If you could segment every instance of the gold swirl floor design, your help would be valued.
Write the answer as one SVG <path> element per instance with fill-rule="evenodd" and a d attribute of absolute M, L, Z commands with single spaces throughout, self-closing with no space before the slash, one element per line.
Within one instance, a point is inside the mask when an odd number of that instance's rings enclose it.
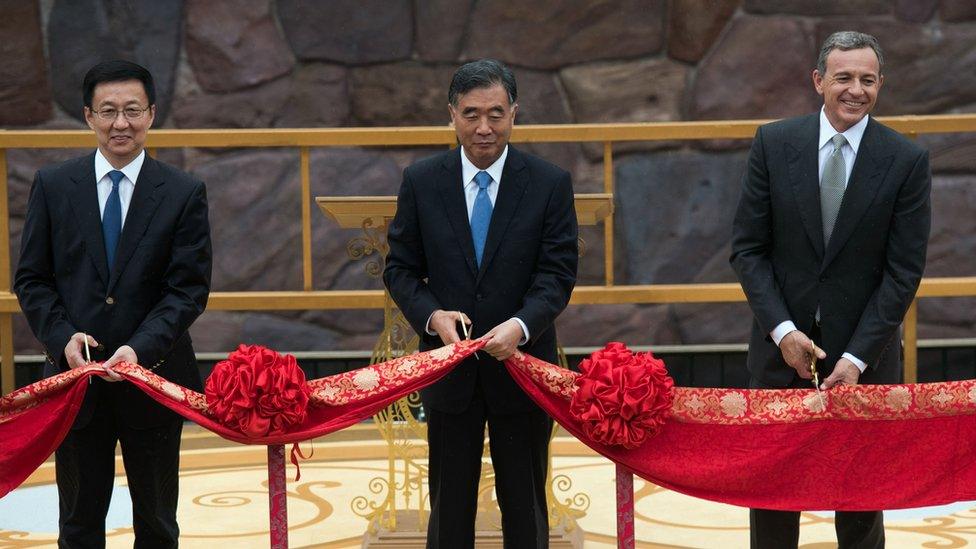
<path fill-rule="evenodd" d="M 233 548 L 268 547 L 265 447 L 236 445 L 190 425 L 185 430 L 182 456 L 180 509 L 181 547 L 213 549 L 214 543 Z M 313 458 L 301 462 L 301 481 L 294 482 L 294 468 L 288 464 L 290 546 L 341 549 L 360 547 L 366 521 L 353 513 L 349 502 L 356 496 L 380 499 L 369 491 L 370 480 L 386 473 L 385 448 L 371 425 L 359 425 L 303 446 L 304 451 L 314 448 Z M 660 488 L 638 479 L 635 483 L 638 548 L 748 547 L 748 511 L 742 508 L 695 499 Z M 564 499 L 581 492 L 590 495 L 591 505 L 579 524 L 584 531 L 585 549 L 607 549 L 615 547 L 614 466 L 569 436 L 559 436 L 553 441 L 554 475 L 565 475 L 573 482 Z M 21 487 L 0 501 L 0 548 L 56 547 L 57 497 L 53 482 L 53 461 L 48 461 Z M 976 503 L 964 503 L 934 508 L 886 513 L 887 546 L 893 548 L 927 547 L 945 549 L 976 546 Z M 808 549 L 835 547 L 832 517 L 827 513 L 804 513 L 800 547 Z M 132 547 L 131 519 L 123 505 L 109 513 L 108 548 Z M 117 477 L 115 499 L 124 502 L 127 495 L 124 476 Z"/>

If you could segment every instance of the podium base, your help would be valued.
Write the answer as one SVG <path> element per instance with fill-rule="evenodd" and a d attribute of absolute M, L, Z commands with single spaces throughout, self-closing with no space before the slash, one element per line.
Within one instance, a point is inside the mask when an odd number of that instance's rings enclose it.
<path fill-rule="evenodd" d="M 397 531 L 381 530 L 374 534 L 366 534 L 362 545 L 362 549 L 424 549 L 426 542 L 426 531 L 419 528 L 419 519 L 416 512 L 406 511 L 398 511 L 397 516 Z M 583 531 L 577 526 L 568 532 L 562 525 L 550 530 L 549 545 L 550 549 L 583 549 Z M 490 524 L 482 524 L 490 520 L 482 521 L 480 514 L 476 526 L 475 546 L 479 549 L 503 549 L 503 536 L 501 530 Z"/>

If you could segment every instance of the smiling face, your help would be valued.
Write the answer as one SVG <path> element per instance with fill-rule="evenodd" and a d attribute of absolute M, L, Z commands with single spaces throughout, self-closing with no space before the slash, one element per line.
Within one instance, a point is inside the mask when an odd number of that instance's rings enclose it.
<path fill-rule="evenodd" d="M 878 59 L 875 52 L 869 47 L 844 51 L 839 49 L 831 50 L 826 59 L 825 75 L 816 70 L 813 71 L 813 81 L 818 94 L 823 95 L 826 117 L 837 132 L 844 132 L 858 122 L 872 110 L 883 82 Z"/>
<path fill-rule="evenodd" d="M 472 89 L 458 98 L 457 105 L 449 105 L 450 115 L 458 140 L 461 144 L 468 159 L 480 169 L 486 169 L 499 158 L 509 140 L 518 108 L 518 104 L 510 104 L 508 93 L 500 83 L 488 87 Z"/>
<path fill-rule="evenodd" d="M 133 160 L 143 149 L 148 130 L 154 121 L 155 105 L 149 105 L 148 98 L 142 83 L 135 79 L 115 82 L 103 82 L 94 87 L 91 107 L 85 107 L 85 117 L 88 124 L 95 132 L 99 149 L 115 169 L 123 167 Z M 139 117 L 131 119 L 126 117 L 123 111 L 127 109 L 146 109 Z M 110 119 L 103 119 L 97 113 L 112 109 L 118 115 Z"/>

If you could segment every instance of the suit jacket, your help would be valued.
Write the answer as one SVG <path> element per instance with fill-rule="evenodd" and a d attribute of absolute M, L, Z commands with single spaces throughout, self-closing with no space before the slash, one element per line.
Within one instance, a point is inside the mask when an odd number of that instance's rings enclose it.
<path fill-rule="evenodd" d="M 567 304 L 575 283 L 578 258 L 577 227 L 571 179 L 567 172 L 534 156 L 524 154 L 510 145 L 491 219 L 481 266 L 477 266 L 462 184 L 460 148 L 415 163 L 404 171 L 395 218 L 390 225 L 388 239 L 390 248 L 383 277 L 390 294 L 420 337 L 421 351 L 442 346 L 440 337 L 428 335 L 425 329 L 429 316 L 437 309 L 464 311 L 473 322 L 473 337 L 478 337 L 514 316 L 525 322 L 531 338 L 520 350 L 552 363 L 557 360 L 556 335 L 552 323 Z M 483 352 L 455 368 L 446 378 L 421 392 L 424 405 L 447 412 L 459 412 L 465 409 L 477 390 L 482 393 L 490 409 L 503 413 L 529 410 L 534 406 L 499 362 Z"/>
<path fill-rule="evenodd" d="M 894 131 L 869 118 L 829 243 L 824 244 L 819 194 L 818 157 L 819 113 L 806 116 L 760 126 L 753 142 L 733 229 L 731 262 L 755 316 L 747 361 L 751 376 L 771 386 L 786 386 L 796 373 L 785 362 L 769 334 L 781 321 L 792 320 L 800 331 L 810 335 L 818 305 L 820 309 L 821 346 L 827 354 L 822 380 L 845 351 L 868 363 L 860 383 L 899 383 L 902 377 L 898 329 L 918 287 L 924 268 L 930 223 L 930 172 L 927 152 Z"/>
<path fill-rule="evenodd" d="M 106 360 L 122 345 L 131 345 L 143 366 L 180 385 L 200 391 L 202 384 L 187 328 L 203 311 L 208 298 L 211 272 L 211 247 L 205 185 L 182 171 L 146 156 L 135 186 L 112 267 L 107 262 L 94 174 L 93 153 L 37 172 L 31 189 L 14 287 L 27 320 L 48 356 L 44 375 L 53 375 L 68 368 L 62 353 L 69 339 L 76 332 L 88 332 L 100 344 L 91 359 Z M 136 427 L 158 425 L 173 415 L 129 384 L 96 381 L 90 388 L 74 427 L 85 426 L 98 398 L 109 399 L 123 420 Z"/>

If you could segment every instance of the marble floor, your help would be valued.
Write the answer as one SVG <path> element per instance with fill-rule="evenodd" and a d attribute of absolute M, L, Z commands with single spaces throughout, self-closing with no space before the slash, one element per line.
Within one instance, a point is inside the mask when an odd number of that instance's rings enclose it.
<path fill-rule="evenodd" d="M 264 447 L 236 445 L 194 426 L 188 426 L 184 433 L 179 514 L 182 547 L 213 549 L 214 543 L 226 547 L 268 547 L 266 492 L 266 452 Z M 294 482 L 294 468 L 289 464 L 289 541 L 291 547 L 360 548 L 368 522 L 353 509 L 354 498 L 364 497 L 367 502 L 381 499 L 370 491 L 370 480 L 387 473 L 386 448 L 371 425 L 362 424 L 311 443 L 315 455 L 301 463 L 301 481 Z M 731 548 L 748 546 L 748 510 L 687 497 L 639 480 L 635 480 L 637 546 L 643 548 Z M 557 436 L 553 442 L 553 475 L 564 475 L 571 485 L 557 494 L 561 500 L 575 500 L 575 509 L 585 512 L 578 520 L 585 549 L 615 548 L 614 466 L 568 436 Z M 53 480 L 53 462 L 47 462 L 21 487 L 0 500 L 0 548 L 55 547 L 57 523 L 57 495 Z M 929 547 L 943 549 L 976 546 L 976 501 L 930 508 L 886 512 L 886 532 L 889 548 Z M 108 547 L 132 547 L 131 510 L 124 476 L 119 474 L 107 524 Z M 831 513 L 804 513 L 800 547 L 808 549 L 834 547 Z"/>

